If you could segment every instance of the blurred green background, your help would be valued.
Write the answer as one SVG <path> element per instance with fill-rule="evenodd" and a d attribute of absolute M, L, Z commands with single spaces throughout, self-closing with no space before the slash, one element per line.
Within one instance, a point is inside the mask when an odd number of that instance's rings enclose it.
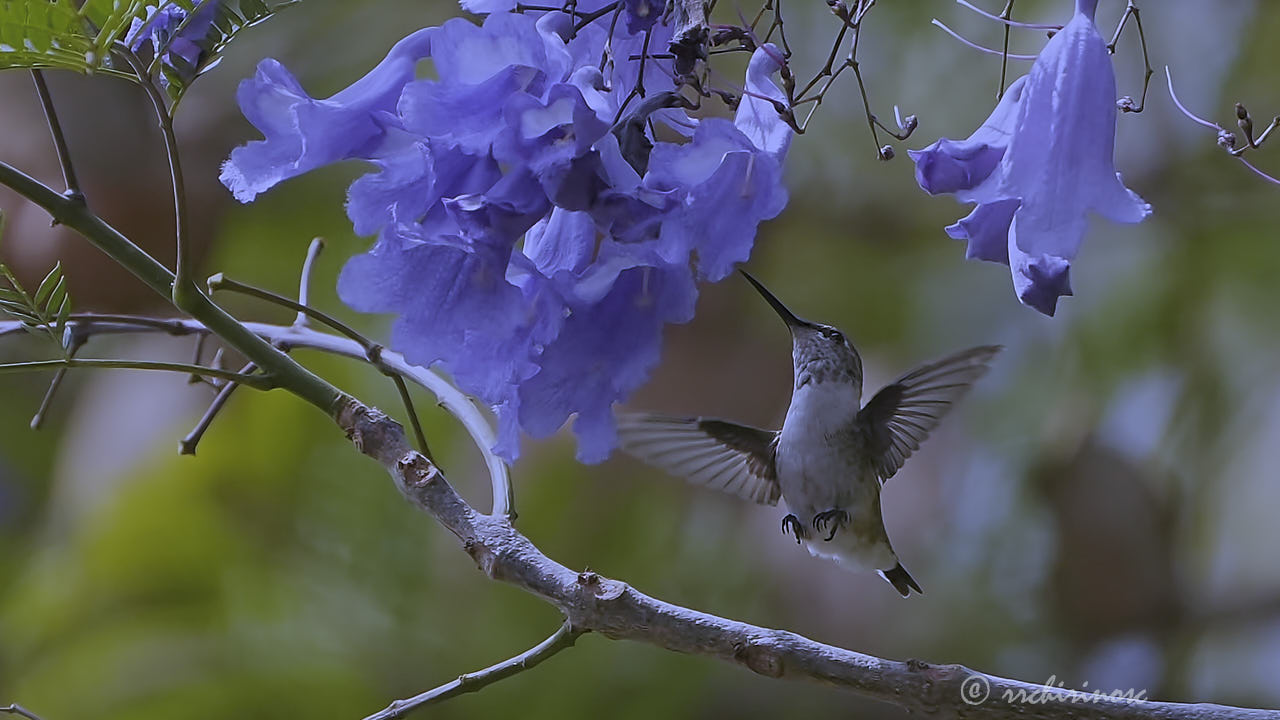
<path fill-rule="evenodd" d="M 1095 222 L 1071 275 L 1076 292 L 1051 320 L 1016 303 L 1006 267 L 970 262 L 941 229 L 967 210 L 917 190 L 904 149 L 971 133 L 993 106 L 1000 62 L 965 48 L 928 24 L 937 16 L 975 41 L 998 46 L 1001 30 L 951 2 L 881 3 L 869 17 L 861 60 L 876 111 L 918 114 L 921 128 L 887 165 L 876 162 L 852 78 L 842 79 L 789 159 L 791 206 L 763 228 L 750 267 L 801 315 L 841 326 L 863 351 L 870 387 L 951 349 L 995 341 L 1009 346 L 992 372 L 884 491 L 887 529 L 926 594 L 903 601 L 875 575 L 855 575 L 807 556 L 777 530 L 781 512 L 689 487 L 624 458 L 581 467 L 568 434 L 527 444 L 514 470 L 521 529 L 555 560 L 612 575 L 669 601 L 884 656 L 959 663 L 1037 683 L 1052 676 L 1074 687 L 1145 690 L 1153 698 L 1280 706 L 1280 522 L 1280 282 L 1279 191 L 1222 154 L 1210 133 L 1176 114 L 1160 78 L 1168 63 L 1185 103 L 1227 125 L 1234 101 L 1246 102 L 1261 126 L 1280 108 L 1280 4 L 1170 0 L 1142 5 L 1155 67 L 1147 112 L 1119 118 L 1118 168 L 1156 210 L 1140 227 Z M 520 591 L 485 580 L 451 536 L 401 499 L 377 466 L 356 454 L 319 412 L 288 396 L 240 391 L 191 458 L 175 449 L 211 396 L 177 376 L 75 372 L 42 431 L 26 428 L 48 378 L 0 376 L 0 704 L 18 701 L 49 719 L 355 717 L 526 649 L 558 626 L 556 611 Z M 342 309 L 332 289 L 342 262 L 371 242 L 353 235 L 342 208 L 345 186 L 363 167 L 332 167 L 276 188 L 251 206 L 238 206 L 216 182 L 216 168 L 232 147 L 257 136 L 234 107 L 234 85 L 265 55 L 279 58 L 319 97 L 359 78 L 403 33 L 447 18 L 452 2 L 310 0 L 244 35 L 220 67 L 195 85 L 178 118 L 204 269 L 291 293 L 308 241 L 319 234 L 330 242 L 318 270 L 316 304 L 382 337 L 387 321 Z M 769 681 L 725 664 L 589 635 L 542 667 L 429 711 L 436 717 L 795 717 L 813 712 L 900 719 L 903 711 L 820 686 Z M 791 371 L 785 328 L 744 282 L 705 287 L 695 321 L 669 330 L 663 363 L 632 407 L 777 425 L 786 407 Z M 52 74 L 51 82 L 92 208 L 167 260 L 171 217 L 162 151 L 141 92 L 116 80 Z M 147 292 L 33 207 L 0 190 L 8 225 L 2 258 L 31 280 L 62 258 L 80 309 L 164 313 Z M 0 157 L 53 184 L 58 176 L 40 111 L 25 73 L 0 74 Z M 489 503 L 486 475 L 464 432 L 421 396 L 432 444 L 455 484 L 480 507 Z M 791 7 L 787 22 L 799 69 L 815 68 L 836 29 L 822 2 Z M 337 384 L 391 411 L 394 389 L 364 365 L 298 353 Z M 188 360 L 190 342 L 145 337 L 93 340 L 89 353 Z M 1116 61 L 1121 94 L 1139 93 L 1142 65 L 1135 36 L 1125 35 Z M 1071 0 L 1022 0 L 1019 18 L 1064 22 Z M 287 321 L 288 314 L 230 297 L 226 303 L 246 318 Z M 0 345 L 0 360 L 40 357 L 42 346 L 12 338 Z M 1124 3 L 1103 0 L 1098 21 L 1109 33 Z M 1044 35 L 1017 31 L 1014 51 L 1037 52 Z M 1280 172 L 1280 145 L 1250 157 Z"/>

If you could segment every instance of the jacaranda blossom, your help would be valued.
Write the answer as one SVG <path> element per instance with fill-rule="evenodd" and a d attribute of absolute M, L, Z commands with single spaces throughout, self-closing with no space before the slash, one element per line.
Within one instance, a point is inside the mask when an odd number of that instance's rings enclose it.
<path fill-rule="evenodd" d="M 1109 54 L 1093 18 L 1098 0 L 1077 0 L 1074 17 L 1046 45 L 1029 73 L 1012 84 L 986 122 L 965 141 L 942 139 L 922 150 L 910 152 L 920 187 L 931 194 L 952 193 L 962 202 L 978 203 L 970 215 L 945 229 L 952 238 L 968 240 L 967 257 L 1009 264 L 1019 300 L 1047 315 L 1054 315 L 1058 297 L 1071 294 L 1069 268 L 1087 228 L 1087 213 L 1093 211 L 1115 222 L 1138 223 L 1150 214 L 1150 206 L 1125 187 L 1115 169 L 1116 82 Z"/>
<path fill-rule="evenodd" d="M 782 98 L 772 79 L 783 57 L 773 45 L 759 48 L 751 61 L 736 118 L 692 118 L 673 89 L 671 59 L 649 59 L 642 74 L 639 57 L 663 53 L 671 38 L 660 1 L 625 2 L 622 21 L 580 22 L 580 18 L 606 6 L 604 0 L 579 0 L 575 17 L 560 11 L 515 12 L 511 0 L 463 0 L 464 9 L 488 13 L 481 26 L 460 18 L 408 35 L 368 75 L 329 99 L 312 99 L 282 64 L 266 59 L 238 91 L 239 106 L 266 138 L 235 149 L 222 169 L 222 181 L 244 203 L 283 180 L 342 159 L 361 159 L 374 167 L 348 190 L 347 211 L 357 233 L 378 237 L 373 249 L 350 260 L 338 281 L 340 297 L 356 310 L 396 315 L 390 345 L 416 364 L 441 366 L 463 390 L 485 400 L 498 415 L 500 453 L 516 458 L 521 430 L 538 437 L 553 433 L 573 416 L 582 460 L 602 460 L 617 443 L 612 406 L 643 384 L 658 361 L 664 325 L 692 319 L 699 281 L 720 281 L 749 256 L 759 222 L 780 213 L 786 201 L 781 170 L 791 132 L 766 98 Z M 418 73 L 426 59 L 434 72 Z"/>
<path fill-rule="evenodd" d="M 157 52 L 163 52 L 164 63 L 170 71 L 178 73 L 189 81 L 206 54 L 200 44 L 206 37 L 214 21 L 221 0 L 204 0 L 190 17 L 188 11 L 174 3 L 158 8 L 148 6 L 146 18 L 135 18 L 124 39 L 125 44 L 134 52 L 154 57 Z M 161 72 L 160 81 L 162 85 L 168 85 L 168 78 Z"/>

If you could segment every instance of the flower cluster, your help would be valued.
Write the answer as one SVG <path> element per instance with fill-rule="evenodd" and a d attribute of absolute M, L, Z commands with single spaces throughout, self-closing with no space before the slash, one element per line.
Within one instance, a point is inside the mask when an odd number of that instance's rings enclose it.
<path fill-rule="evenodd" d="M 930 194 L 950 193 L 962 202 L 978 203 L 968 216 L 945 229 L 952 238 L 968 240 L 967 257 L 1009 264 L 1015 290 L 1022 303 L 1053 316 L 1059 296 L 1070 295 L 1069 268 L 1087 228 L 1087 212 L 1094 211 L 1115 222 L 1138 223 L 1150 214 L 1150 206 L 1124 186 L 1113 164 L 1117 110 L 1115 77 L 1107 47 L 1093 19 L 1098 0 L 1077 0 L 1074 18 L 1046 44 L 1030 72 L 1013 83 L 985 123 L 965 141 L 943 138 L 921 151 L 912 151 L 918 184 Z"/>
<path fill-rule="evenodd" d="M 464 0 L 464 9 L 489 13 L 481 25 L 460 18 L 408 35 L 365 77 L 328 99 L 312 99 L 280 63 L 266 59 L 238 91 L 239 106 L 266 138 L 233 150 L 220 179 L 244 203 L 283 180 L 335 161 L 355 158 L 376 166 L 349 189 L 347 208 L 357 234 L 378 236 L 373 249 L 350 260 L 339 279 L 339 296 L 356 310 L 396 314 L 391 345 L 416 364 L 443 366 L 461 388 L 491 404 L 500 422 L 499 452 L 511 459 L 518 454 L 520 429 L 536 437 L 554 433 L 572 414 L 582 460 L 602 460 L 617 443 L 612 406 L 640 386 L 658 360 L 663 325 L 692 319 L 699 281 L 720 281 L 749 256 L 759 221 L 778 215 L 787 200 L 780 171 L 791 133 L 773 106 L 783 96 L 770 77 L 781 68 L 782 55 L 769 44 L 758 48 L 749 63 L 744 94 L 733 118 L 691 117 L 670 60 L 657 60 L 672 37 L 660 3 L 644 0 L 579 2 L 569 11 L 516 12 L 507 0 Z M 417 79 L 418 64 L 430 58 L 432 79 Z"/>
<path fill-rule="evenodd" d="M 221 0 L 204 0 L 192 14 L 177 4 L 170 3 L 159 8 L 146 7 L 146 18 L 135 18 L 124 38 L 124 43 L 131 51 L 153 57 L 158 53 L 162 53 L 165 66 L 184 80 L 193 78 L 206 53 L 201 44 L 212 27 Z M 162 85 L 168 86 L 168 78 L 162 72 L 159 79 Z"/>

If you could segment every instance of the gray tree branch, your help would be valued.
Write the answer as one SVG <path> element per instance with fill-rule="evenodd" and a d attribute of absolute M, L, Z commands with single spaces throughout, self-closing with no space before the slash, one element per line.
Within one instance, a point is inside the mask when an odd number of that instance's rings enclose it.
<path fill-rule="evenodd" d="M 438 468 L 412 447 L 400 425 L 381 411 L 351 399 L 336 415 L 338 425 L 359 451 L 379 462 L 408 501 L 432 516 L 459 539 L 461 545 L 488 577 L 525 589 L 561 610 L 572 633 L 596 632 L 613 639 L 643 642 L 673 651 L 714 657 L 770 678 L 810 680 L 840 687 L 934 718 L 1034 719 L 1280 720 L 1280 711 L 1241 708 L 1205 703 L 1188 704 L 1114 698 L 1037 685 L 974 671 L 961 665 L 884 659 L 820 643 L 794 633 L 752 625 L 682 607 L 645 595 L 627 584 L 590 572 L 577 572 L 546 556 L 505 518 L 477 511 L 456 492 Z M 268 341 L 363 357 L 356 343 L 312 330 L 260 324 L 246 326 Z M 179 320 L 129 326 L 128 322 L 102 322 L 103 332 L 163 331 L 181 335 L 205 332 L 196 321 Z M 431 382 L 434 373 L 408 365 L 390 351 L 383 358 L 412 382 Z M 20 330 L 17 323 L 0 323 L 0 337 Z M 92 334 L 96 326 L 88 322 L 80 330 Z"/>
<path fill-rule="evenodd" d="M 482 670 L 461 675 L 452 681 L 408 699 L 395 701 L 385 709 L 368 717 L 363 720 L 391 720 L 402 717 L 410 711 L 469 692 L 475 692 L 492 683 L 531 668 L 560 651 L 572 646 L 582 632 L 566 621 L 555 633 L 528 651 Z"/>

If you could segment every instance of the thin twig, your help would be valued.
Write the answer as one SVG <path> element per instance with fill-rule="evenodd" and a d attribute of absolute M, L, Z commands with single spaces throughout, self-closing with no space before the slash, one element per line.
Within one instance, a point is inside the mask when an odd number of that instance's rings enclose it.
<path fill-rule="evenodd" d="M 200 441 L 239 384 L 235 382 L 227 382 L 220 389 L 196 425 L 179 443 L 179 454 L 186 455 L 195 455 L 197 447 Z M 257 365 L 251 362 L 243 366 L 239 372 L 244 376 L 255 372 Z"/>
<path fill-rule="evenodd" d="M 240 293 L 276 304 L 312 318 L 362 345 L 366 350 L 377 344 L 341 321 L 322 311 L 271 291 L 234 280 L 223 273 L 218 273 L 207 279 L 207 286 L 211 294 L 222 290 Z"/>
<path fill-rule="evenodd" d="M 1033 61 L 1037 59 L 1038 55 L 1017 54 L 1005 52 L 1001 50 L 986 47 L 978 44 L 965 38 L 935 18 L 930 23 L 939 28 L 955 39 L 959 41 L 966 46 L 984 53 L 1003 57 L 1009 59 L 1027 61 Z"/>
<path fill-rule="evenodd" d="M 141 360 L 64 358 L 55 360 L 29 361 L 0 364 L 0 374 L 47 370 L 48 369 L 75 368 L 128 369 L 189 373 L 195 373 L 237 382 L 262 390 L 272 389 L 277 386 L 268 375 L 243 375 L 235 372 L 183 363 Z"/>
<path fill-rule="evenodd" d="M 193 353 L 192 363 L 197 365 L 201 363 L 203 359 L 203 354 L 204 346 L 208 338 L 208 335 L 199 335 L 196 339 L 195 347 Z M 189 384 L 197 384 L 205 380 L 200 376 L 192 374 L 188 379 Z"/>
<path fill-rule="evenodd" d="M 598 632 L 613 639 L 632 639 L 672 651 L 714 657 L 771 678 L 808 680 L 836 686 L 928 716 L 1001 720 L 1020 718 L 1072 718 L 1076 720 L 1202 720 L 1277 720 L 1280 712 L 1202 704 L 1165 703 L 1127 697 L 1084 693 L 1055 686 L 1033 684 L 981 673 L 960 665 L 888 660 L 820 643 L 793 633 L 756 626 L 674 605 L 644 594 L 626 584 L 589 571 L 577 572 L 549 558 L 507 521 L 477 513 L 456 493 L 439 469 L 411 450 L 400 426 L 374 409 L 353 401 L 338 415 L 338 424 L 359 449 L 382 465 L 403 495 L 450 530 L 488 577 L 520 587 L 560 609 L 573 628 Z"/>
<path fill-rule="evenodd" d="M 1061 30 L 1063 26 L 1058 24 L 1027 23 L 1012 21 L 1008 15 L 1011 10 L 1012 2 L 1008 3 L 1004 12 L 999 15 L 994 15 L 975 6 L 966 0 L 955 0 L 956 3 L 986 18 L 1002 24 L 1007 28 L 1015 27 L 1025 29 L 1045 30 L 1056 31 Z"/>
<path fill-rule="evenodd" d="M 39 716 L 17 704 L 11 704 L 7 706 L 0 707 L 0 713 L 6 713 L 19 715 L 30 720 L 42 720 Z"/>
<path fill-rule="evenodd" d="M 1007 82 L 1007 69 L 1011 29 L 1011 25 L 1005 24 L 1004 28 L 999 85 L 997 95 L 997 101 L 1003 98 Z M 1016 0 L 1008 0 L 1004 9 L 998 17 L 1005 22 L 1011 19 L 1014 6 Z"/>
<path fill-rule="evenodd" d="M 115 49 L 126 61 L 134 71 L 141 86 L 151 102 L 163 140 L 170 170 L 175 220 L 175 237 L 176 255 L 174 277 L 172 288 L 172 300 L 179 309 L 187 310 L 191 293 L 199 293 L 191 273 L 185 186 L 178 148 L 171 115 L 163 96 L 136 55 L 126 47 L 119 45 Z"/>
<path fill-rule="evenodd" d="M 1131 96 L 1125 96 L 1118 101 L 1118 107 L 1122 112 L 1131 113 L 1139 113 L 1143 111 L 1152 76 L 1154 72 L 1149 60 L 1148 49 L 1139 9 L 1132 0 L 1128 0 L 1126 9 L 1107 48 L 1109 53 L 1114 54 L 1120 37 L 1131 16 L 1137 28 L 1145 67 L 1142 93 L 1138 105 L 1134 106 Z"/>
<path fill-rule="evenodd" d="M 208 278 L 207 284 L 211 293 L 221 290 L 226 290 L 241 293 L 286 307 L 326 325 L 360 344 L 364 349 L 369 362 L 395 382 L 420 449 L 428 458 L 432 457 L 415 408 L 407 389 L 401 380 L 381 362 L 382 346 L 366 337 L 351 327 L 324 312 L 268 290 L 243 283 L 226 277 L 222 272 Z"/>
<path fill-rule="evenodd" d="M 33 69 L 31 75 L 45 115 L 63 177 L 66 190 L 64 194 L 69 199 L 84 203 L 85 199 L 76 176 L 65 137 L 54 106 L 50 92 L 41 70 Z"/>
<path fill-rule="evenodd" d="M 491 450 L 497 443 L 496 435 L 487 419 L 473 401 L 433 370 L 411 364 L 399 354 L 388 350 L 381 350 L 379 360 L 390 372 L 422 387 L 435 396 L 440 407 L 460 422 L 482 454 L 489 474 L 493 498 L 492 513 L 496 516 L 515 519 L 514 495 L 508 465 Z M 74 324 L 75 332 L 86 335 L 160 332 L 173 336 L 209 334 L 210 330 L 197 320 L 151 318 L 135 316 L 82 313 L 71 316 L 69 322 Z M 275 347 L 308 348 L 361 361 L 368 362 L 367 352 L 361 344 L 353 340 L 310 329 L 250 322 L 243 325 L 257 336 Z M 0 337 L 26 334 L 21 321 L 0 321 Z"/>
<path fill-rule="evenodd" d="M 36 431 L 40 429 L 48 412 L 52 405 L 53 400 L 67 373 L 68 367 L 62 367 L 56 372 L 49 385 L 37 411 L 29 423 L 31 429 Z M 68 358 L 74 357 L 85 342 L 85 337 L 81 334 L 72 332 L 65 352 Z"/>
<path fill-rule="evenodd" d="M 567 620 L 558 630 L 542 642 L 528 650 L 507 660 L 478 671 L 461 675 L 454 680 L 413 697 L 391 703 L 386 709 L 369 716 L 364 720 L 392 720 L 403 717 L 413 710 L 466 693 L 477 691 L 493 683 L 532 668 L 557 653 L 572 646 L 583 631 L 575 629 Z"/>
<path fill-rule="evenodd" d="M 766 8 L 773 10 L 774 16 L 773 20 L 765 36 L 763 42 L 769 42 L 772 37 L 775 30 L 778 32 L 779 42 L 782 47 L 784 58 L 789 59 L 793 55 L 786 36 L 782 7 L 783 0 L 768 0 L 765 5 Z"/>
<path fill-rule="evenodd" d="M 484 516 L 463 500 L 434 465 L 411 449 L 398 423 L 352 399 L 337 414 L 338 423 L 361 451 L 379 461 L 407 498 L 453 533 L 487 576 L 522 588 L 560 609 L 575 630 L 598 632 L 613 639 L 630 639 L 673 651 L 713 657 L 770 678 L 816 680 L 928 715 L 996 719 L 1070 717 L 1080 720 L 1200 719 L 1231 720 L 1278 720 L 1280 712 L 1206 704 L 1183 704 L 1090 695 L 1086 704 L 1066 689 L 1022 682 L 981 673 L 962 666 L 884 659 L 822 644 L 793 633 L 756 626 L 667 603 L 643 594 L 626 584 L 589 572 L 577 572 L 547 557 L 499 513 Z M 246 327 L 265 340 L 361 358 L 363 350 L 351 340 L 306 329 L 247 323 Z M 475 422 L 484 426 L 475 436 L 482 449 L 492 444 L 492 429 L 461 393 L 430 371 L 403 364 L 403 359 L 388 352 L 387 361 L 427 387 L 440 390 L 442 403 L 460 403 L 458 416 L 471 431 Z M 20 332 L 20 322 L 0 322 L 0 336 Z M 181 321 L 193 333 L 205 331 L 197 321 Z M 156 332 L 162 328 L 138 324 L 137 330 Z M 986 693 L 975 697 L 974 687 Z"/>
<path fill-rule="evenodd" d="M 312 240 L 307 253 L 300 276 L 298 296 L 298 301 L 300 305 L 305 307 L 310 305 L 310 286 L 315 264 L 324 247 L 324 240 L 318 237 Z M 306 327 L 308 323 L 308 316 L 306 312 L 299 310 L 293 324 L 298 327 Z"/>
<path fill-rule="evenodd" d="M 1196 115 L 1181 102 L 1174 89 L 1170 69 L 1166 66 L 1166 76 L 1170 96 L 1177 109 L 1188 118 L 1200 125 L 1210 129 L 1216 131 L 1218 144 L 1226 149 L 1230 155 L 1237 158 L 1251 171 L 1270 183 L 1280 185 L 1280 180 L 1264 172 L 1242 157 L 1243 153 L 1250 149 L 1248 145 L 1239 149 L 1234 148 L 1235 135 L 1222 126 Z M 1280 117 L 1277 117 L 1259 140 L 1265 139 L 1276 126 L 1280 126 Z"/>

